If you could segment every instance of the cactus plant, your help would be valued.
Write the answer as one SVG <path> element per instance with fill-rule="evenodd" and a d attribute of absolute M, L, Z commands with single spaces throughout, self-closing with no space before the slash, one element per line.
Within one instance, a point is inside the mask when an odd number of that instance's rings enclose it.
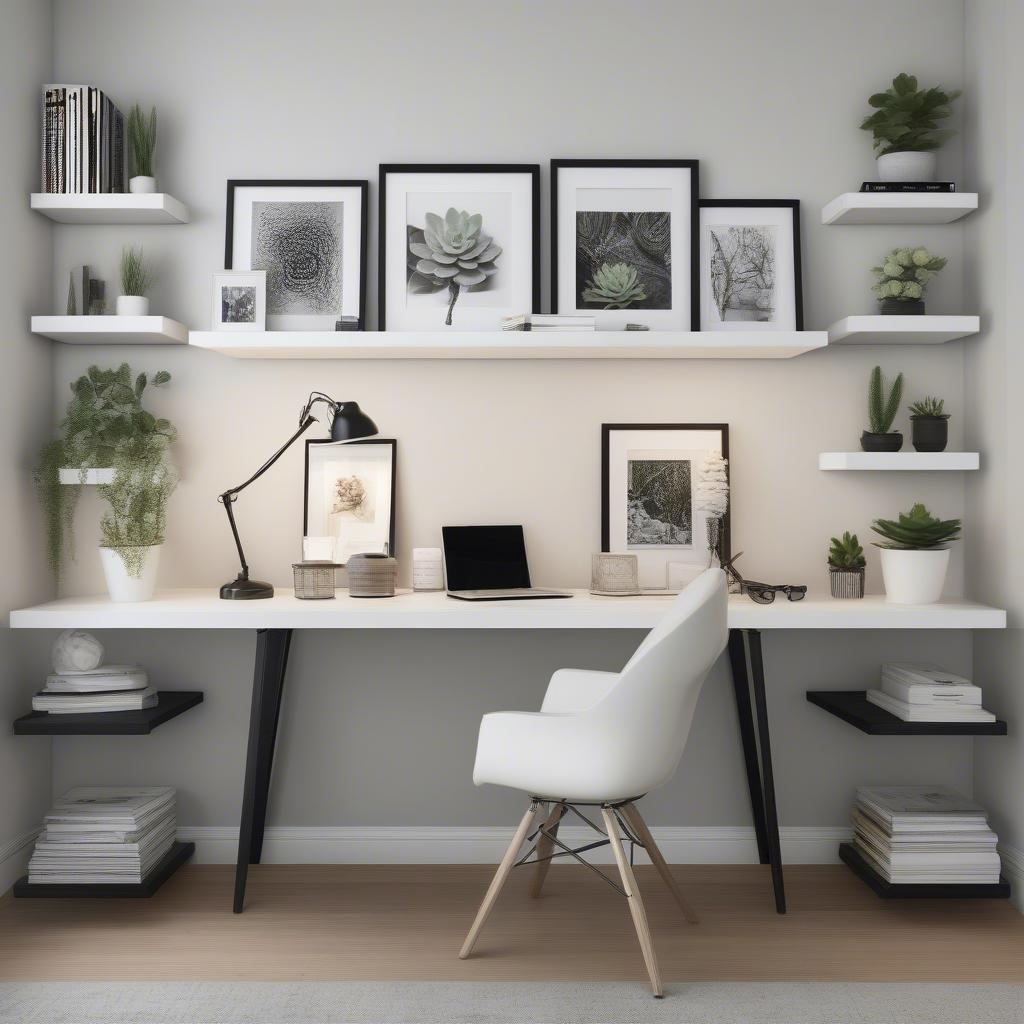
<path fill-rule="evenodd" d="M 872 131 L 874 139 L 873 144 L 878 156 L 896 152 L 936 150 L 956 132 L 950 129 L 939 129 L 939 122 L 951 116 L 951 103 L 961 95 L 959 89 L 947 92 L 937 87 L 919 91 L 917 76 L 901 73 L 894 78 L 891 86 L 884 92 L 873 94 L 867 102 L 876 110 L 862 121 L 860 129 Z"/>
<path fill-rule="evenodd" d="M 932 516 L 922 503 L 915 503 L 909 513 L 900 513 L 896 521 L 880 519 L 874 521 L 872 529 L 883 538 L 883 542 L 875 542 L 877 547 L 900 550 L 926 550 L 942 548 L 947 544 L 958 539 L 962 521 L 958 519 L 942 521 Z"/>
<path fill-rule="evenodd" d="M 868 409 L 870 432 L 876 434 L 884 434 L 889 433 L 902 400 L 903 386 L 903 376 L 902 371 L 897 375 L 886 395 L 885 380 L 880 366 L 874 366 L 869 381 Z"/>
<path fill-rule="evenodd" d="M 841 538 L 832 537 L 828 557 L 828 565 L 832 568 L 842 570 L 860 569 L 867 565 L 863 549 L 856 535 L 845 530 Z"/>

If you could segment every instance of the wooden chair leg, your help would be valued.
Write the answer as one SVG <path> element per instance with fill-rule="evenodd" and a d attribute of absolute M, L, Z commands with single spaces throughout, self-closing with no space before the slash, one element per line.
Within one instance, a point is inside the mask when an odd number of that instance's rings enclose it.
<path fill-rule="evenodd" d="M 642 900 L 620 838 L 618 821 L 613 811 L 606 807 L 602 807 L 602 813 L 610 843 L 619 871 L 649 976 L 653 994 L 660 998 L 663 994 L 663 990 L 658 963 L 654 950 Z"/>
<path fill-rule="evenodd" d="M 621 810 L 626 820 L 636 836 L 642 843 L 650 858 L 688 922 L 692 924 L 699 924 L 699 918 L 683 895 L 669 867 L 635 804 L 630 803 L 624 805 Z"/>
<path fill-rule="evenodd" d="M 542 833 L 538 840 L 537 847 L 537 854 L 538 858 L 530 888 L 531 897 L 536 898 L 540 896 L 551 862 L 549 858 L 553 852 L 554 846 L 552 840 Z M 566 812 L 566 806 L 561 803 L 556 803 L 542 826 L 545 831 L 556 835 L 560 821 Z"/>
<path fill-rule="evenodd" d="M 517 855 L 526 837 L 530 832 L 538 811 L 538 804 L 533 802 L 523 818 L 492 880 L 459 954 L 460 959 L 468 958 L 483 926 L 487 919 L 515 863 Z"/>

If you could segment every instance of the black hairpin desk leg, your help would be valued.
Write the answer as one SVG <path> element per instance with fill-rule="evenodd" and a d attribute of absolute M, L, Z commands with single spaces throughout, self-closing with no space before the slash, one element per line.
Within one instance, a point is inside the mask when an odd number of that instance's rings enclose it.
<path fill-rule="evenodd" d="M 261 857 L 273 758 L 286 668 L 292 630 L 266 629 L 257 631 L 257 639 L 246 765 L 236 869 L 233 911 L 239 913 L 243 911 L 248 864 L 260 862 Z"/>

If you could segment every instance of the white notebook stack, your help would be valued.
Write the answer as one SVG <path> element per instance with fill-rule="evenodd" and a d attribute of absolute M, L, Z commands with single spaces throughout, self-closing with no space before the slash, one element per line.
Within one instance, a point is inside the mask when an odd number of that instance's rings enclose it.
<path fill-rule="evenodd" d="M 881 689 L 867 690 L 867 700 L 904 721 L 937 723 L 950 722 L 970 723 L 995 721 L 995 715 L 982 707 L 982 691 L 969 680 L 932 664 L 920 663 L 886 663 L 882 665 Z"/>
<path fill-rule="evenodd" d="M 534 332 L 596 331 L 596 318 L 590 314 L 531 314 L 529 329 Z"/>
<path fill-rule="evenodd" d="M 48 676 L 43 690 L 33 696 L 32 710 L 58 714 L 100 713 L 141 709 L 155 707 L 158 702 L 157 690 L 149 685 L 146 672 L 137 665 L 103 665 L 88 671 L 55 673 Z"/>
<path fill-rule="evenodd" d="M 946 787 L 909 786 L 905 787 L 858 787 L 853 815 L 854 845 L 879 875 L 891 883 L 906 884 L 998 884 L 1000 875 L 1000 861 L 997 851 L 998 838 L 988 825 L 985 809 Z"/>

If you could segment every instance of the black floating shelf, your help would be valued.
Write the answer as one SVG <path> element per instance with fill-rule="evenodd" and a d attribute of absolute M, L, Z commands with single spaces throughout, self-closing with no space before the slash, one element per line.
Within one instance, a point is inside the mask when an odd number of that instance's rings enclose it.
<path fill-rule="evenodd" d="M 194 854 L 195 843 L 175 841 L 167 854 L 150 872 L 142 882 L 137 884 L 122 883 L 98 884 L 29 884 L 27 875 L 16 882 L 12 890 L 15 898 L 49 898 L 58 899 L 81 898 L 150 898 L 160 888 L 169 877 Z"/>
<path fill-rule="evenodd" d="M 1001 899 L 1010 897 L 1010 884 L 1003 878 L 996 884 L 919 884 L 891 883 L 880 876 L 852 843 L 842 843 L 839 847 L 839 858 L 880 897 L 886 899 L 906 899 L 911 898 L 934 899 Z"/>
<path fill-rule="evenodd" d="M 202 702 L 204 694 L 200 691 L 158 691 L 158 705 L 149 709 L 87 714 L 52 714 L 34 711 L 16 720 L 13 724 L 13 733 L 21 735 L 134 735 L 149 734 L 155 728 Z"/>
<path fill-rule="evenodd" d="M 807 691 L 806 696 L 807 700 L 866 733 L 874 735 L 928 735 L 932 736 L 975 735 L 1007 735 L 1006 721 L 982 722 L 906 722 L 867 700 L 866 691 Z"/>

